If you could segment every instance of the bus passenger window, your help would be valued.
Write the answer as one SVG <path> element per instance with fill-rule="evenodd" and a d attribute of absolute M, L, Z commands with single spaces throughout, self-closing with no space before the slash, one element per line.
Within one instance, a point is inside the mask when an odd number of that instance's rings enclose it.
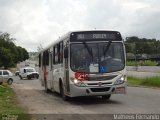
<path fill-rule="evenodd" d="M 55 49 L 55 62 L 57 65 L 58 61 L 58 49 L 56 44 Z"/>
<path fill-rule="evenodd" d="M 41 54 L 39 54 L 39 67 L 41 67 Z"/>
<path fill-rule="evenodd" d="M 60 45 L 60 63 L 64 62 L 63 61 L 63 42 L 61 42 Z"/>
<path fill-rule="evenodd" d="M 49 65 L 49 53 L 47 49 L 46 53 L 46 57 L 45 55 L 46 59 L 45 58 L 46 61 L 46 65 Z"/>
<path fill-rule="evenodd" d="M 58 52 L 57 51 L 58 55 L 58 63 L 60 63 L 60 44 L 61 43 L 57 44 Z"/>
<path fill-rule="evenodd" d="M 53 47 L 53 64 L 55 64 L 55 47 Z"/>

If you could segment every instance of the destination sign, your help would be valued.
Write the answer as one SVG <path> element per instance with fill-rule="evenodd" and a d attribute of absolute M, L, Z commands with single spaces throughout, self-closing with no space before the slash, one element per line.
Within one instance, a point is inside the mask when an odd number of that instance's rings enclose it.
<path fill-rule="evenodd" d="M 72 32 L 70 37 L 70 41 L 72 42 L 76 42 L 91 41 L 98 41 L 96 40 L 101 41 L 110 41 L 108 40 L 115 41 L 122 41 L 122 39 L 120 33 L 115 31 L 83 31 L 81 32 Z"/>
<path fill-rule="evenodd" d="M 81 40 L 94 39 L 116 39 L 116 38 L 115 34 L 107 34 L 103 33 L 105 34 L 77 34 L 77 40 Z"/>

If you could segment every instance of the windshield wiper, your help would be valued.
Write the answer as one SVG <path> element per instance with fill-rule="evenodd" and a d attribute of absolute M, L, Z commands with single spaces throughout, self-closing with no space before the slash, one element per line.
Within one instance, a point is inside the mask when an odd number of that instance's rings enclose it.
<path fill-rule="evenodd" d="M 88 44 L 87 46 L 86 42 L 83 42 L 83 43 L 85 47 L 85 49 L 86 47 L 89 54 L 90 54 L 92 58 L 92 63 L 93 61 L 93 56 L 92 49 L 89 49 Z"/>
<path fill-rule="evenodd" d="M 105 58 L 106 53 L 107 53 L 112 42 L 110 39 L 106 47 L 106 48 L 103 52 Z"/>

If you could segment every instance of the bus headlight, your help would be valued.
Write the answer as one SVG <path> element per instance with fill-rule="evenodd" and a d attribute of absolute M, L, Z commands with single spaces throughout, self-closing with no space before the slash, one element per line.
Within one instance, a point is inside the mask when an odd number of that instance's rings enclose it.
<path fill-rule="evenodd" d="M 121 77 L 115 81 L 114 85 L 116 85 L 123 84 L 126 80 L 126 75 L 125 75 Z"/>
<path fill-rule="evenodd" d="M 78 84 L 78 80 L 76 79 L 73 80 L 74 84 Z"/>
<path fill-rule="evenodd" d="M 73 78 L 75 79 L 71 79 L 74 84 L 75 85 L 79 87 L 85 87 L 85 85 L 82 81 L 78 81 L 80 80 Z"/>

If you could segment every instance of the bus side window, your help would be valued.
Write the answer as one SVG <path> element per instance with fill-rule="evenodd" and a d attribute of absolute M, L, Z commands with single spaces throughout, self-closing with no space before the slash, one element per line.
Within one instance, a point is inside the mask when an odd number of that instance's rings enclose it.
<path fill-rule="evenodd" d="M 43 54 L 43 65 L 49 65 L 49 54 L 48 50 L 46 51 L 44 51 Z"/>
<path fill-rule="evenodd" d="M 58 43 L 57 46 L 58 50 L 57 55 L 58 53 L 58 63 L 60 63 L 60 43 Z"/>
<path fill-rule="evenodd" d="M 59 63 L 58 62 L 58 48 L 56 44 L 55 49 L 55 56 L 54 54 L 55 58 L 55 64 Z"/>
<path fill-rule="evenodd" d="M 53 59 L 53 64 L 55 64 L 55 45 L 53 48 L 53 57 L 52 55 Z"/>
<path fill-rule="evenodd" d="M 42 60 L 44 66 L 45 64 L 45 52 L 43 52 L 43 62 Z"/>
<path fill-rule="evenodd" d="M 46 59 L 45 58 L 46 61 L 46 65 L 49 65 L 49 51 L 47 49 L 46 53 L 46 57 L 45 55 Z"/>
<path fill-rule="evenodd" d="M 64 62 L 63 61 L 63 42 L 64 41 L 60 42 L 60 63 Z"/>
<path fill-rule="evenodd" d="M 41 67 L 41 54 L 39 54 L 39 67 Z"/>

